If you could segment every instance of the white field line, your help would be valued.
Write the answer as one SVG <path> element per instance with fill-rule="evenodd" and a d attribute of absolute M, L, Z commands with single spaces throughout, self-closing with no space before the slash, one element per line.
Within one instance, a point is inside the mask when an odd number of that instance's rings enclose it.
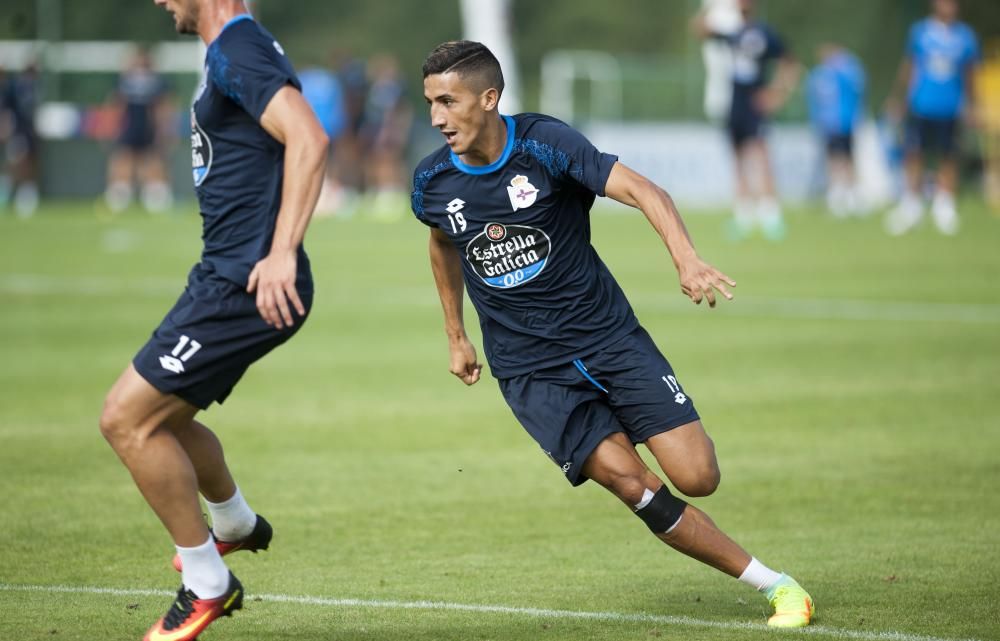
<path fill-rule="evenodd" d="M 332 598 L 275 594 L 250 594 L 249 598 L 266 602 L 285 603 L 324 607 L 357 608 L 384 610 L 428 610 L 465 612 L 483 614 L 497 614 L 547 619 L 586 620 L 610 622 L 642 623 L 727 630 L 769 631 L 764 624 L 713 621 L 681 616 L 628 613 L 563 610 L 490 605 L 467 604 L 435 601 L 405 601 Z M 864 631 L 818 626 L 784 633 L 865 641 L 979 641 L 974 639 L 954 639 L 891 631 Z M 86 586 L 40 585 L 20 585 L 0 583 L 0 591 L 17 592 L 89 594 L 120 596 L 174 596 L 173 592 L 164 590 L 107 588 Z"/>
<path fill-rule="evenodd" d="M 830 298 L 783 298 L 739 296 L 734 302 L 723 301 L 714 313 L 744 317 L 897 322 L 934 322 L 988 324 L 1000 324 L 1000 304 L 947 303 L 883 301 Z M 94 276 L 53 276 L 34 274 L 2 274 L 0 278 L 0 293 L 33 296 L 108 296 L 125 294 L 163 298 L 179 295 L 185 283 L 184 275 L 173 278 L 138 278 Z M 658 292 L 641 291 L 629 296 L 641 318 L 651 312 L 695 311 L 694 306 L 681 295 L 666 291 Z M 372 303 L 384 302 L 437 308 L 439 304 L 433 290 L 389 287 L 371 292 Z M 332 297 L 339 297 L 334 284 L 328 293 Z"/>

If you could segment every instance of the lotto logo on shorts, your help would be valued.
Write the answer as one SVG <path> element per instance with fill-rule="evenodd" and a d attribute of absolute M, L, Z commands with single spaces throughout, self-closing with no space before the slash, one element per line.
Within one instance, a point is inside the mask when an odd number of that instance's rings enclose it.
<path fill-rule="evenodd" d="M 674 399 L 676 404 L 684 404 L 687 400 L 686 395 L 682 392 L 676 378 L 672 375 L 660 377 L 667 385 L 674 394 Z"/>
<path fill-rule="evenodd" d="M 191 339 L 187 335 L 182 335 L 178 343 L 172 351 L 170 356 L 164 355 L 159 358 L 159 362 L 163 368 L 176 374 L 180 374 L 185 372 L 184 363 L 191 359 L 201 348 L 202 346 L 199 342 Z"/>

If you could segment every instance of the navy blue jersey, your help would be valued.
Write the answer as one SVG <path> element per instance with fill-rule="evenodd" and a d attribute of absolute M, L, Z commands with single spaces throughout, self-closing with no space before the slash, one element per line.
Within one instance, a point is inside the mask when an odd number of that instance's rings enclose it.
<path fill-rule="evenodd" d="M 124 72 L 119 79 L 118 92 L 124 104 L 124 114 L 121 138 L 126 144 L 135 144 L 150 145 L 155 138 L 156 128 L 155 109 L 167 91 L 167 84 L 159 74 L 149 69 L 135 68 Z"/>
<path fill-rule="evenodd" d="M 259 121 L 270 100 L 285 84 L 301 89 L 293 68 L 276 40 L 247 14 L 229 21 L 207 50 L 204 84 L 198 89 L 191 113 L 193 178 L 203 220 L 204 247 L 202 264 L 229 280 L 245 286 L 253 266 L 269 252 L 281 199 L 284 165 L 284 147 L 260 126 Z M 309 277 L 308 259 L 300 246 L 298 254 L 299 281 Z"/>
<path fill-rule="evenodd" d="M 768 63 L 785 55 L 786 48 L 782 40 L 773 29 L 761 22 L 749 22 L 733 34 L 714 34 L 715 37 L 728 43 L 733 50 L 732 77 L 734 92 L 754 91 L 764 85 Z"/>
<path fill-rule="evenodd" d="M 480 318 L 486 357 L 496 378 L 507 378 L 554 365 L 568 363 L 626 335 L 639 325 L 626 297 L 590 243 L 591 232 L 589 214 L 596 195 L 602 195 L 617 157 L 599 152 L 583 135 L 558 120 L 539 114 L 504 116 L 508 136 L 502 156 L 489 166 L 467 166 L 445 146 L 423 160 L 415 171 L 412 207 L 417 218 L 429 226 L 439 228 L 452 239 L 460 254 L 466 288 Z"/>

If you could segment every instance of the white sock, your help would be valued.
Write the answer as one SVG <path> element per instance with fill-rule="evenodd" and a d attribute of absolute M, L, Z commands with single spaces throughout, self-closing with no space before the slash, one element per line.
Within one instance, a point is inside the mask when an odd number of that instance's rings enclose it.
<path fill-rule="evenodd" d="M 218 540 L 230 542 L 238 541 L 246 537 L 252 532 L 256 522 L 256 515 L 243 497 L 237 486 L 234 496 L 220 503 L 213 503 L 206 500 L 207 507 L 211 516 L 213 533 Z"/>
<path fill-rule="evenodd" d="M 181 558 L 182 564 L 182 582 L 185 587 L 193 592 L 201 599 L 210 599 L 218 597 L 226 591 L 229 581 L 229 571 L 223 561 L 216 547 L 215 542 L 210 535 L 206 542 L 196 547 L 189 548 L 176 546 L 177 551 Z"/>
<path fill-rule="evenodd" d="M 923 208 L 923 203 L 919 194 L 909 189 L 904 192 L 900 202 L 899 207 L 909 212 L 915 212 L 919 214 Z"/>
<path fill-rule="evenodd" d="M 148 211 L 154 213 L 161 213 L 172 207 L 173 203 L 172 194 L 168 185 L 162 181 L 154 181 L 142 185 L 141 196 L 144 208 Z"/>
<path fill-rule="evenodd" d="M 741 198 L 737 198 L 734 203 L 733 208 L 733 218 L 737 226 L 741 231 L 748 232 L 754 228 L 756 220 L 755 211 L 755 204 L 752 200 Z"/>
<path fill-rule="evenodd" d="M 767 197 L 763 197 L 758 200 L 756 210 L 756 215 L 759 222 L 764 226 L 780 224 L 782 217 L 782 210 L 781 205 L 775 198 Z"/>
<path fill-rule="evenodd" d="M 750 562 L 739 578 L 738 580 L 747 584 L 759 591 L 764 592 L 773 585 L 781 578 L 781 574 L 772 570 L 760 563 L 757 559 L 752 557 Z"/>

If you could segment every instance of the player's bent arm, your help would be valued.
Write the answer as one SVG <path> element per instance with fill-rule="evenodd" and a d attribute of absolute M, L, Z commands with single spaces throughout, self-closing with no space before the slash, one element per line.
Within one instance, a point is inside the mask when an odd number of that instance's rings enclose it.
<path fill-rule="evenodd" d="M 261 126 L 273 137 L 285 146 L 283 186 L 281 204 L 278 215 L 272 249 L 295 250 L 301 244 L 318 198 L 324 176 L 329 139 L 310 107 L 300 92 L 290 85 L 286 85 L 275 94 L 261 115 Z"/>
<path fill-rule="evenodd" d="M 718 290 L 726 299 L 733 299 L 726 286 L 735 286 L 735 282 L 699 257 L 681 218 L 669 194 L 650 180 L 617 161 L 609 176 L 605 189 L 606 195 L 624 204 L 640 209 L 664 242 L 678 272 L 682 292 L 699 305 L 703 298 L 708 300 L 710 307 L 716 305 L 714 290 Z"/>
<path fill-rule="evenodd" d="M 794 91 L 802 74 L 802 66 L 795 58 L 786 55 L 779 59 L 775 73 L 767 88 L 773 97 L 767 106 L 770 113 L 776 112 L 786 103 Z"/>
<path fill-rule="evenodd" d="M 299 91 L 287 84 L 271 98 L 260 119 L 261 126 L 274 138 L 285 145 L 282 195 L 269 255 L 257 263 L 250 275 L 247 290 L 257 292 L 257 305 L 264 320 L 279 329 L 294 324 L 289 305 L 293 306 L 300 316 L 305 314 L 305 308 L 295 288 L 297 251 L 302 242 L 318 198 L 324 174 L 329 140 L 308 104 Z"/>
<path fill-rule="evenodd" d="M 900 64 L 893 86 L 886 100 L 884 108 L 892 118 L 899 120 L 905 115 L 904 101 L 906 96 L 907 90 L 910 85 L 913 71 L 913 64 L 911 59 L 908 55 L 903 58 Z"/>
<path fill-rule="evenodd" d="M 429 251 L 431 266 L 443 311 L 450 355 L 450 371 L 468 385 L 478 382 L 482 366 L 478 362 L 475 351 L 465 332 L 463 311 L 464 297 L 464 285 L 459 254 L 449 237 L 439 229 L 431 229 L 429 241 Z"/>
<path fill-rule="evenodd" d="M 978 81 L 978 74 L 979 66 L 975 62 L 966 66 L 963 72 L 965 76 L 966 98 L 964 109 L 967 122 L 973 127 L 977 127 L 981 126 L 982 120 L 982 115 L 980 112 L 980 101 Z"/>

